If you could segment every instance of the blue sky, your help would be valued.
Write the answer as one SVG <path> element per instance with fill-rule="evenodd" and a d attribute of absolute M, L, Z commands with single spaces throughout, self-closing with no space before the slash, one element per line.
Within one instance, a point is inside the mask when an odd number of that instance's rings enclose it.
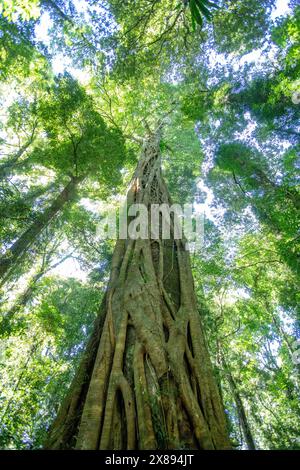
<path fill-rule="evenodd" d="M 60 53 L 56 53 L 52 59 L 52 66 L 55 74 L 61 73 L 67 70 L 83 84 L 89 80 L 89 76 L 87 71 L 76 68 L 72 66 L 72 61 L 70 57 L 65 56 Z M 53 25 L 53 22 L 50 17 L 49 13 L 43 13 L 38 24 L 35 28 L 36 38 L 41 41 L 46 45 L 50 45 L 50 38 L 48 34 L 49 30 Z M 277 0 L 276 5 L 272 12 L 271 17 L 273 20 L 283 15 L 287 15 L 290 11 L 287 0 Z M 256 62 L 260 60 L 260 51 L 254 51 L 242 58 L 241 62 Z M 87 16 L 87 3 L 83 0 L 73 0 L 77 11 Z M 210 61 L 222 60 L 222 59 L 212 56 Z"/>

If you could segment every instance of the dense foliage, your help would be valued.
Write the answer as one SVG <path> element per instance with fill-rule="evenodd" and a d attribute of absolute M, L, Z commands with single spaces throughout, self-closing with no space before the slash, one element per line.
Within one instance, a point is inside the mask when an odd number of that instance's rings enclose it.
<path fill-rule="evenodd" d="M 193 202 L 195 210 L 205 210 L 204 242 L 201 251 L 192 254 L 192 265 L 199 307 L 215 372 L 222 394 L 233 446 L 238 449 L 299 449 L 300 338 L 299 295 L 300 254 L 299 233 L 300 187 L 299 179 L 300 77 L 300 8 L 296 2 L 241 0 L 106 0 L 20 0 L 12 2 L 0 0 L 0 95 L 1 111 L 0 134 L 0 311 L 0 446 L 4 449 L 34 449 L 42 447 L 48 429 L 69 386 L 92 328 L 107 284 L 114 241 L 100 239 L 97 226 L 104 216 L 121 203 L 138 157 L 144 132 L 162 117 L 167 116 L 161 147 L 164 171 L 174 203 Z"/>

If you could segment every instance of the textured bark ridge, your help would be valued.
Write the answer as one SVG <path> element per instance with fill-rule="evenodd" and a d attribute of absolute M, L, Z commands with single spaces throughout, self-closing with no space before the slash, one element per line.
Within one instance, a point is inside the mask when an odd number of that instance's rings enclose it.
<path fill-rule="evenodd" d="M 222 404 L 213 375 L 197 308 L 188 253 L 185 249 L 185 241 L 172 238 L 168 240 L 157 239 L 118 240 L 115 248 L 109 285 L 95 329 L 69 393 L 50 431 L 46 447 L 52 449 L 62 448 L 93 449 L 224 449 L 230 448 Z M 127 195 L 128 207 L 133 203 L 153 204 L 170 203 L 170 198 L 161 174 L 159 143 L 160 139 L 160 129 L 145 139 L 141 157 Z M 174 220 L 171 219 L 171 233 L 174 233 Z"/>

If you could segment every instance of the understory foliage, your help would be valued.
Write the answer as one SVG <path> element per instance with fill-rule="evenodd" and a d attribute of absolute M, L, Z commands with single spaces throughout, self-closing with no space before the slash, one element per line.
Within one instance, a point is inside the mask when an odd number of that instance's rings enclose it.
<path fill-rule="evenodd" d="M 215 0 L 83 0 L 24 0 L 0 2 L 0 370 L 0 445 L 1 449 L 75 448 L 226 449 L 299 449 L 300 387 L 300 331 L 299 304 L 300 250 L 299 235 L 300 9 L 297 1 Z M 126 197 L 128 202 L 192 204 L 194 212 L 205 211 L 202 248 L 188 254 L 183 241 L 175 240 L 171 221 L 171 240 L 105 240 L 97 230 L 104 217 L 121 207 Z"/>

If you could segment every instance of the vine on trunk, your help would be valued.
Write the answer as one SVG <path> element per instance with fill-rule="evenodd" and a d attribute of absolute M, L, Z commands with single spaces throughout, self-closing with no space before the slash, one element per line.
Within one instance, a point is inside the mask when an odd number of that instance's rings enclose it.
<path fill-rule="evenodd" d="M 109 285 L 95 329 L 69 393 L 51 429 L 46 448 L 106 449 L 226 449 L 230 447 L 222 404 L 213 374 L 197 307 L 188 253 L 185 248 L 185 240 L 174 238 L 174 218 L 170 218 L 171 239 L 138 239 L 118 240 L 114 252 Z M 170 196 L 162 177 L 159 146 L 162 125 L 155 132 L 150 133 L 144 142 L 141 156 L 127 196 L 128 208 L 133 203 L 142 203 L 150 209 L 151 204 L 171 204 Z"/>

